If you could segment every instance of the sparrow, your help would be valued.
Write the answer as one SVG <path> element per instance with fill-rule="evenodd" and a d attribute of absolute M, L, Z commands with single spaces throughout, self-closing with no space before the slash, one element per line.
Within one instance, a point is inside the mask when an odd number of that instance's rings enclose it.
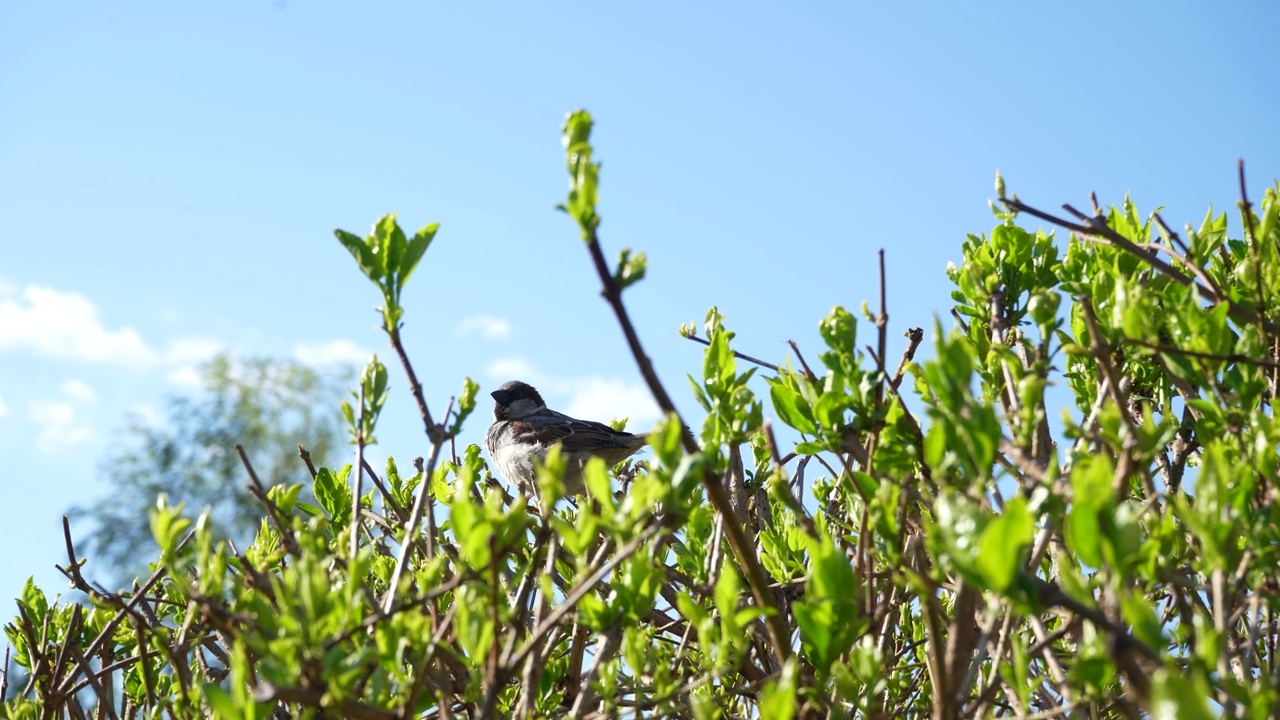
<path fill-rule="evenodd" d="M 570 460 L 563 480 L 571 496 L 585 494 L 582 473 L 586 462 L 593 457 L 600 457 L 611 467 L 644 448 L 647 435 L 619 431 L 599 422 L 576 419 L 548 408 L 537 390 L 526 382 L 511 380 L 489 394 L 495 399 L 494 421 L 486 433 L 486 447 L 500 473 L 508 480 L 530 494 L 536 487 L 535 459 L 544 460 L 550 448 L 558 444 L 564 457 Z"/>

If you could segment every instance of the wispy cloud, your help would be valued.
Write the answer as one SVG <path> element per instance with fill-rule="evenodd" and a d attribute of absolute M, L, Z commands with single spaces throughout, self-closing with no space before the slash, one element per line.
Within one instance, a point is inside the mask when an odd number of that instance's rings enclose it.
<path fill-rule="evenodd" d="M 203 375 L 200 369 L 194 364 L 172 368 L 165 373 L 165 379 L 170 385 L 187 390 L 199 390 L 203 385 Z"/>
<path fill-rule="evenodd" d="M 615 418 L 627 418 L 629 427 L 633 430 L 646 430 L 658 420 L 662 415 L 648 388 L 638 382 L 628 382 L 618 378 L 592 377 L 579 378 L 563 412 L 575 417 L 605 421 Z"/>
<path fill-rule="evenodd" d="M 147 345 L 134 329 L 127 327 L 110 329 L 105 326 L 95 305 L 83 296 L 33 285 L 19 289 L 6 284 L 0 291 L 0 341 L 0 352 L 23 350 L 51 357 L 144 368 L 155 366 L 159 359 L 157 353 Z"/>
<path fill-rule="evenodd" d="M 487 375 L 491 378 L 503 382 L 513 379 L 519 379 L 534 385 L 547 385 L 549 378 L 534 368 L 532 364 L 520 357 L 509 357 L 507 358 L 500 358 L 491 362 L 486 369 Z"/>
<path fill-rule="evenodd" d="M 61 386 L 61 390 L 68 398 L 79 403 L 87 405 L 92 405 L 97 404 L 98 400 L 96 392 L 86 383 L 81 380 L 66 380 Z"/>
<path fill-rule="evenodd" d="M 111 328 L 101 318 L 98 308 L 84 296 L 35 285 L 19 287 L 0 278 L 0 352 L 27 352 L 42 356 L 82 362 L 118 365 L 136 370 L 164 369 L 167 380 L 178 386 L 199 386 L 199 376 L 196 367 L 226 349 L 226 344 L 215 339 L 194 337 L 171 339 L 160 350 L 146 342 L 136 330 L 126 326 Z"/>
<path fill-rule="evenodd" d="M 225 343 L 214 339 L 193 337 L 173 340 L 169 342 L 163 354 L 163 360 L 166 367 L 165 378 L 168 383 L 181 389 L 194 390 L 203 387 L 203 374 L 200 369 L 202 365 L 211 360 L 218 354 L 230 350 Z"/>
<path fill-rule="evenodd" d="M 91 440 L 96 435 L 91 425 L 83 419 L 80 412 L 85 406 L 97 404 L 98 400 L 97 394 L 88 384 L 78 380 L 68 380 L 61 385 L 63 398 L 34 400 L 28 406 L 28 416 L 37 429 L 36 448 L 45 454 L 58 455 L 71 450 Z"/>
<path fill-rule="evenodd" d="M 372 356 L 373 352 L 348 339 L 340 339 L 325 343 L 300 343 L 294 346 L 294 356 L 299 361 L 317 367 L 331 367 L 337 365 L 352 365 L 358 367 L 364 366 Z"/>
<path fill-rule="evenodd" d="M 0 398 L 0 418 L 3 418 L 7 416 L 11 413 L 10 409 L 4 401 L 3 398 Z"/>
<path fill-rule="evenodd" d="M 486 369 L 486 374 L 498 383 L 513 379 L 521 379 L 535 386 L 553 408 L 577 418 L 606 421 L 616 418 L 628 418 L 628 427 L 634 430 L 645 430 L 661 417 L 661 413 L 646 387 L 638 381 L 628 381 L 621 378 L 594 375 L 580 376 L 556 376 L 543 373 L 521 356 L 496 359 Z"/>
<path fill-rule="evenodd" d="M 507 319 L 486 314 L 478 314 L 465 319 L 455 328 L 455 336 L 461 336 L 480 335 L 486 339 L 505 339 L 510 337 L 512 331 L 511 324 Z"/>

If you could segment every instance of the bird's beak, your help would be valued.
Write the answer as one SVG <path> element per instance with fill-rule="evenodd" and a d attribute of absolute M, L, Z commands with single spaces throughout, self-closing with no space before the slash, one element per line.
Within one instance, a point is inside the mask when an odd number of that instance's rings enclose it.
<path fill-rule="evenodd" d="M 514 399 L 512 395 L 509 391 L 501 390 L 496 390 L 490 393 L 490 394 L 497 403 L 504 405 L 509 404 Z"/>

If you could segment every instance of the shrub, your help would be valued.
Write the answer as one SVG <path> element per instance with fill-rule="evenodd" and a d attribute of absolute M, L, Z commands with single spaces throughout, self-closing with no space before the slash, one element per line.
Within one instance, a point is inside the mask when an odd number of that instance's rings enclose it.
<path fill-rule="evenodd" d="M 540 474 L 537 500 L 513 496 L 489 475 L 479 449 L 452 443 L 476 406 L 477 386 L 468 379 L 443 415 L 433 413 L 399 340 L 400 291 L 433 239 L 435 225 L 408 236 L 389 215 L 366 237 L 337 234 L 382 294 L 384 328 L 421 413 L 431 452 L 404 475 L 396 465 L 314 470 L 315 507 L 299 502 L 299 485 L 263 486 L 245 462 L 264 515 L 255 541 L 243 550 L 213 540 L 207 515 L 193 522 L 161 499 L 150 520 L 161 555 L 150 577 L 127 593 L 110 593 L 85 582 L 68 532 L 68 578 L 92 597 L 89 606 L 54 604 L 29 584 L 6 632 L 29 681 L 4 707 L 10 717 L 103 714 L 192 717 L 737 717 L 1067 715 L 1186 717 L 1274 715 L 1277 703 L 1277 426 L 1272 410 L 1280 369 L 1280 203 L 1269 189 L 1257 214 L 1242 192 L 1243 239 L 1228 238 L 1226 217 L 1211 214 L 1184 238 L 1131 204 L 1051 216 L 997 187 L 996 227 L 963 243 L 963 262 L 950 268 L 956 330 L 934 326 L 930 359 L 915 360 L 924 332 L 910 328 L 895 363 L 884 301 L 860 318 L 838 306 L 820 324 L 823 346 L 812 365 L 800 347 L 781 367 L 739 353 L 719 311 L 683 334 L 706 345 L 701 377 L 689 380 L 707 419 L 696 431 L 684 426 L 629 320 L 623 291 L 645 275 L 644 255 L 625 252 L 611 265 L 600 248 L 590 116 L 578 111 L 565 124 L 570 193 L 562 209 L 575 221 L 626 341 L 666 418 L 652 431 L 650 461 L 586 469 L 587 497 L 563 502 L 556 460 Z M 374 357 L 344 412 L 359 454 L 371 439 L 387 389 L 387 371 Z M 763 368 L 778 437 L 749 380 Z M 1026 215 L 1070 232 L 1066 240 L 1018 225 Z M 1070 403 L 1057 418 L 1045 400 L 1052 386 Z"/>

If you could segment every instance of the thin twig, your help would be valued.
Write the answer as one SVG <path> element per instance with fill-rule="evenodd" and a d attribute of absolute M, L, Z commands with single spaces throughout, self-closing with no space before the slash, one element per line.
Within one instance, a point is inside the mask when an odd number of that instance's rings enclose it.
<path fill-rule="evenodd" d="M 285 522 L 278 507 L 268 496 L 267 491 L 253 467 L 242 445 L 236 443 L 235 447 L 243 465 L 250 476 L 251 484 L 248 488 L 251 494 L 266 508 L 282 539 L 283 544 L 287 552 L 296 556 L 300 551 L 297 542 L 290 525 Z"/>
<path fill-rule="evenodd" d="M 405 519 L 405 511 L 391 495 L 385 484 L 365 458 L 362 457 L 361 462 L 365 472 L 378 490 L 383 500 L 385 510 L 389 510 L 402 524 Z"/>
<path fill-rule="evenodd" d="M 4 702 L 8 698 L 9 676 L 9 669 L 10 653 L 11 649 L 10 645 L 6 644 L 3 663 L 0 667 L 0 702 Z"/>
<path fill-rule="evenodd" d="M 1063 208 L 1084 221 L 1073 222 L 1032 207 L 1014 197 L 1001 198 L 1007 209 L 1016 213 L 1023 212 L 1083 236 L 1101 238 L 1144 261 L 1153 269 L 1182 285 L 1191 287 L 1204 299 L 1212 303 L 1227 303 L 1228 314 L 1239 322 L 1250 324 L 1262 322 L 1265 329 L 1271 333 L 1280 334 L 1280 324 L 1260 319 L 1257 313 L 1226 298 L 1222 298 L 1212 289 L 1183 274 L 1153 253 L 1138 246 L 1109 227 L 1103 219 L 1087 217 L 1067 204 Z"/>
<path fill-rule="evenodd" d="M 313 463 L 310 452 L 302 445 L 300 443 L 297 447 L 301 458 L 306 466 L 309 474 L 313 482 L 316 478 L 318 473 Z"/>
<path fill-rule="evenodd" d="M 389 611 L 394 604 L 400 581 L 406 568 L 414 544 L 413 540 L 418 530 L 418 524 L 423 514 L 424 506 L 435 501 L 429 498 L 430 477 L 434 470 L 443 446 L 442 442 L 433 442 L 429 458 L 422 481 L 417 489 L 417 493 L 405 530 L 405 534 L 386 595 L 383 600 L 383 612 Z"/>
<path fill-rule="evenodd" d="M 1243 364 L 1272 369 L 1280 368 L 1280 362 L 1258 358 L 1236 353 L 1222 354 L 1198 351 L 1161 344 L 1153 343 L 1136 338 L 1124 336 L 1122 341 L 1158 352 L 1177 356 L 1177 355 L 1201 359 Z"/>
<path fill-rule="evenodd" d="M 798 344 L 793 338 L 787 342 L 795 354 L 802 367 L 806 379 L 812 382 L 817 380 L 817 376 L 813 373 L 800 350 Z"/>
<path fill-rule="evenodd" d="M 908 344 L 904 351 L 890 384 L 895 390 L 899 388 L 907 369 L 910 365 L 918 348 L 922 341 L 924 333 L 922 328 L 910 328 L 903 335 L 908 338 Z"/>
<path fill-rule="evenodd" d="M 365 439 L 363 430 L 366 417 L 365 410 L 364 383 L 361 383 L 358 396 L 359 414 L 356 419 L 355 436 L 355 458 L 354 477 L 352 481 L 352 503 L 351 532 L 349 550 L 349 556 L 353 573 L 357 571 L 355 562 L 359 549 L 359 534 L 362 523 L 360 511 L 362 491 L 362 480 L 364 469 L 364 447 Z M 352 580 L 356 581 L 354 574 Z"/>
<path fill-rule="evenodd" d="M 67 643 L 79 667 L 86 669 L 86 674 L 90 685 L 99 699 L 98 704 L 99 712 L 114 720 L 119 720 L 115 710 L 110 691 L 112 686 L 104 687 L 94 672 L 89 667 L 89 660 L 86 653 L 82 652 L 75 640 L 69 637 Z M 76 606 L 76 610 L 80 610 L 80 606 Z"/>
<path fill-rule="evenodd" d="M 108 639 L 112 638 L 119 623 L 134 611 L 134 606 L 141 602 L 147 593 L 168 570 L 168 566 L 162 562 L 126 603 L 118 594 L 104 593 L 99 589 L 99 593 L 108 604 L 119 608 L 116 614 L 104 625 L 102 630 L 85 651 L 84 656 L 93 657 Z M 71 685 L 81 671 L 92 671 L 87 666 L 79 665 L 63 678 L 54 692 L 60 696 L 66 696 Z M 175 553 L 181 551 L 196 534 L 193 527 L 178 544 Z M 69 530 L 67 530 L 68 536 L 67 545 L 74 559 L 74 550 L 69 538 Z M 32 642 L 31 647 L 38 647 Z"/>
<path fill-rule="evenodd" d="M 815 541 L 821 541 L 821 536 L 808 513 L 804 508 L 799 499 L 794 496 L 788 483 L 778 483 L 776 494 L 792 512 L 807 535 Z M 762 426 L 766 439 L 767 446 L 775 466 L 776 471 L 785 478 L 785 474 L 771 422 L 766 420 Z"/>
<path fill-rule="evenodd" d="M 741 520 L 737 517 L 723 483 L 713 470 L 711 463 L 704 463 L 701 479 L 708 498 L 714 509 L 726 518 L 726 537 L 741 565 L 755 601 L 763 608 L 769 608 L 771 612 L 766 613 L 766 623 L 779 661 L 785 661 L 791 654 L 790 632 L 776 599 L 768 588 L 768 578 L 755 552 L 754 545 L 748 543 Z M 621 296 L 621 291 L 608 267 L 596 232 L 593 227 L 588 235 L 586 245 L 603 287 L 602 294 L 613 310 L 641 374 L 663 413 L 679 417 L 678 411 L 657 375 L 651 360 L 646 354 Z M 680 420 L 683 427 L 682 442 L 687 455 L 699 454 L 701 449 L 690 428 Z"/>
<path fill-rule="evenodd" d="M 1248 232 L 1249 239 L 1255 243 L 1259 241 L 1255 233 L 1252 205 L 1248 198 L 1246 185 L 1244 161 L 1243 158 L 1239 158 L 1237 163 L 1238 167 L 1238 176 L 1240 192 L 1240 200 L 1239 205 L 1243 215 L 1246 228 Z"/>
<path fill-rule="evenodd" d="M 781 374 L 782 370 L 778 365 L 756 358 L 734 350 L 732 353 L 735 357 L 752 363 L 764 368 L 772 370 L 777 373 Z M 692 334 L 685 334 L 685 338 L 706 346 L 710 345 L 709 341 Z"/>
<path fill-rule="evenodd" d="M 384 324 L 384 329 L 388 335 L 394 350 L 402 365 L 409 381 L 411 391 L 423 422 L 426 435 L 433 445 L 442 443 L 445 438 L 445 432 L 443 428 L 435 424 L 423 393 L 422 386 L 418 379 L 402 343 L 399 328 L 387 328 Z"/>
<path fill-rule="evenodd" d="M 599 582 L 618 565 L 633 554 L 647 541 L 663 530 L 662 524 L 653 524 L 619 548 L 615 554 L 587 576 L 578 582 L 559 604 L 536 626 L 519 650 L 513 655 L 506 659 L 504 664 L 509 669 L 518 667 L 541 639 L 569 613 L 586 594 L 592 591 Z"/>

